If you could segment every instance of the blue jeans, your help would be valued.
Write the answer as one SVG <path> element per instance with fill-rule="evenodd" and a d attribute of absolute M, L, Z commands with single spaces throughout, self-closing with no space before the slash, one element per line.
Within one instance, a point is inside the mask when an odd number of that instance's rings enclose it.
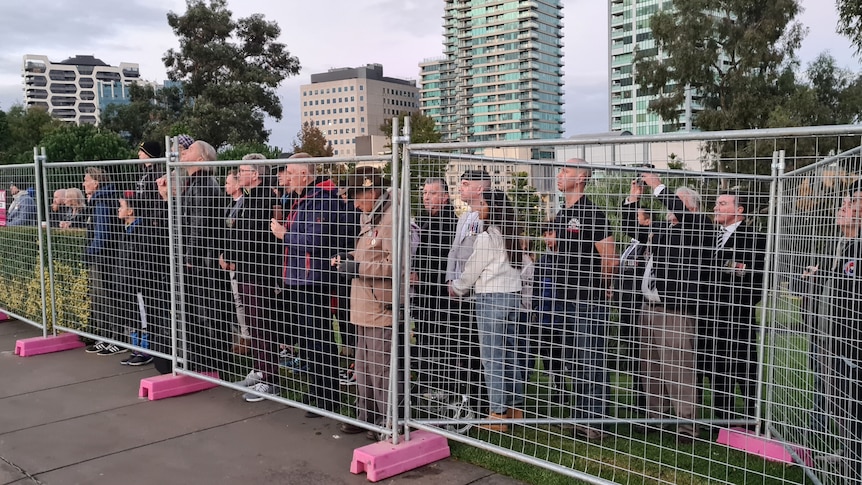
<path fill-rule="evenodd" d="M 521 297 L 519 293 L 481 293 L 476 295 L 475 311 L 480 345 L 480 356 L 483 367 L 485 383 L 488 395 L 490 412 L 498 414 L 506 413 L 508 408 L 523 404 L 524 385 L 523 378 L 523 369 L 517 365 L 516 353 L 519 318 L 519 308 Z"/>
<path fill-rule="evenodd" d="M 606 363 L 606 330 L 608 323 L 608 309 L 603 305 L 588 303 L 573 303 L 567 302 L 564 323 L 566 360 L 572 363 L 575 401 L 572 419 L 596 419 L 605 417 L 610 397 L 608 375 Z"/>

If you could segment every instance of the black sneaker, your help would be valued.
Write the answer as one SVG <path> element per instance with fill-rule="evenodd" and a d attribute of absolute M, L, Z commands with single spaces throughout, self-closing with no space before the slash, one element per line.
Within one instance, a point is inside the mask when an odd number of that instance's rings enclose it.
<path fill-rule="evenodd" d="M 96 355 L 103 356 L 108 356 L 128 352 L 128 349 L 124 348 L 111 344 L 106 346 L 102 349 L 96 353 Z"/>
<path fill-rule="evenodd" d="M 129 360 L 128 365 L 131 366 L 141 366 L 149 364 L 153 362 L 153 357 L 149 355 L 141 354 L 136 354 Z"/>
<path fill-rule="evenodd" d="M 88 353 L 97 353 L 104 349 L 108 345 L 104 342 L 100 341 L 93 344 L 89 345 L 85 348 L 85 352 Z"/>
<path fill-rule="evenodd" d="M 124 359 L 120 361 L 121 366 L 122 365 L 130 365 L 130 363 L 138 354 L 134 352 L 131 355 Z"/>

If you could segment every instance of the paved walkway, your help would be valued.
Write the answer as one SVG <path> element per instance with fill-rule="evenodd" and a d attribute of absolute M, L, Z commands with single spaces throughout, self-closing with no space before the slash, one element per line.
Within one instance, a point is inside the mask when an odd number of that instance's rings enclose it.
<path fill-rule="evenodd" d="M 151 367 L 133 368 L 119 365 L 118 358 L 89 355 L 80 350 L 23 358 L 14 355 L 15 340 L 40 335 L 37 329 L 15 321 L 0 323 L 0 485 L 62 485 L 85 484 L 116 485 L 197 484 L 369 484 L 364 474 L 352 475 L 349 470 L 353 449 L 369 443 L 363 434 L 350 436 L 339 433 L 338 423 L 329 419 L 306 419 L 303 411 L 267 401 L 253 404 L 243 402 L 236 391 L 220 387 L 194 394 L 152 402 L 137 397 L 140 378 L 157 375 Z M 450 458 L 380 482 L 385 484 L 510 485 L 520 482 Z"/>

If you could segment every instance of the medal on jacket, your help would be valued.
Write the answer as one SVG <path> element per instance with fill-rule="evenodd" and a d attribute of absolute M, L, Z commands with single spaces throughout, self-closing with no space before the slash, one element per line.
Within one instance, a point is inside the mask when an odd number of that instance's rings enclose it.
<path fill-rule="evenodd" d="M 370 246 L 373 247 L 375 247 L 376 246 L 378 241 L 377 239 L 378 231 L 376 230 L 374 230 L 372 234 L 372 238 L 370 242 Z"/>

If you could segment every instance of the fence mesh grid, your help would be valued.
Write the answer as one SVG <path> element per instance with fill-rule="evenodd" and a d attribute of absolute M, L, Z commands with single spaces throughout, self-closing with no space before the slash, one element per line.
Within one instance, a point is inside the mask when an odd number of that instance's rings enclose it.
<path fill-rule="evenodd" d="M 596 483 L 846 483 L 860 480 L 860 426 L 857 366 L 859 312 L 856 267 L 862 211 L 858 136 L 837 129 L 830 135 L 765 136 L 761 133 L 625 139 L 470 149 L 453 145 L 406 147 L 409 175 L 403 185 L 387 158 L 211 161 L 200 144 L 179 153 L 179 161 L 45 163 L 41 186 L 33 166 L 0 167 L 0 182 L 40 187 L 32 202 L 46 206 L 45 245 L 38 245 L 39 227 L 3 228 L 1 309 L 39 326 L 42 309 L 38 259 L 52 253 L 46 272 L 48 325 L 93 339 L 88 351 L 134 365 L 155 361 L 157 368 L 202 376 L 232 387 L 247 401 L 276 400 L 340 420 L 343 432 L 368 432 L 370 438 L 392 437 L 406 423 Z M 791 458 L 795 465 L 766 460 L 720 443 L 730 428 L 758 435 Z"/>

